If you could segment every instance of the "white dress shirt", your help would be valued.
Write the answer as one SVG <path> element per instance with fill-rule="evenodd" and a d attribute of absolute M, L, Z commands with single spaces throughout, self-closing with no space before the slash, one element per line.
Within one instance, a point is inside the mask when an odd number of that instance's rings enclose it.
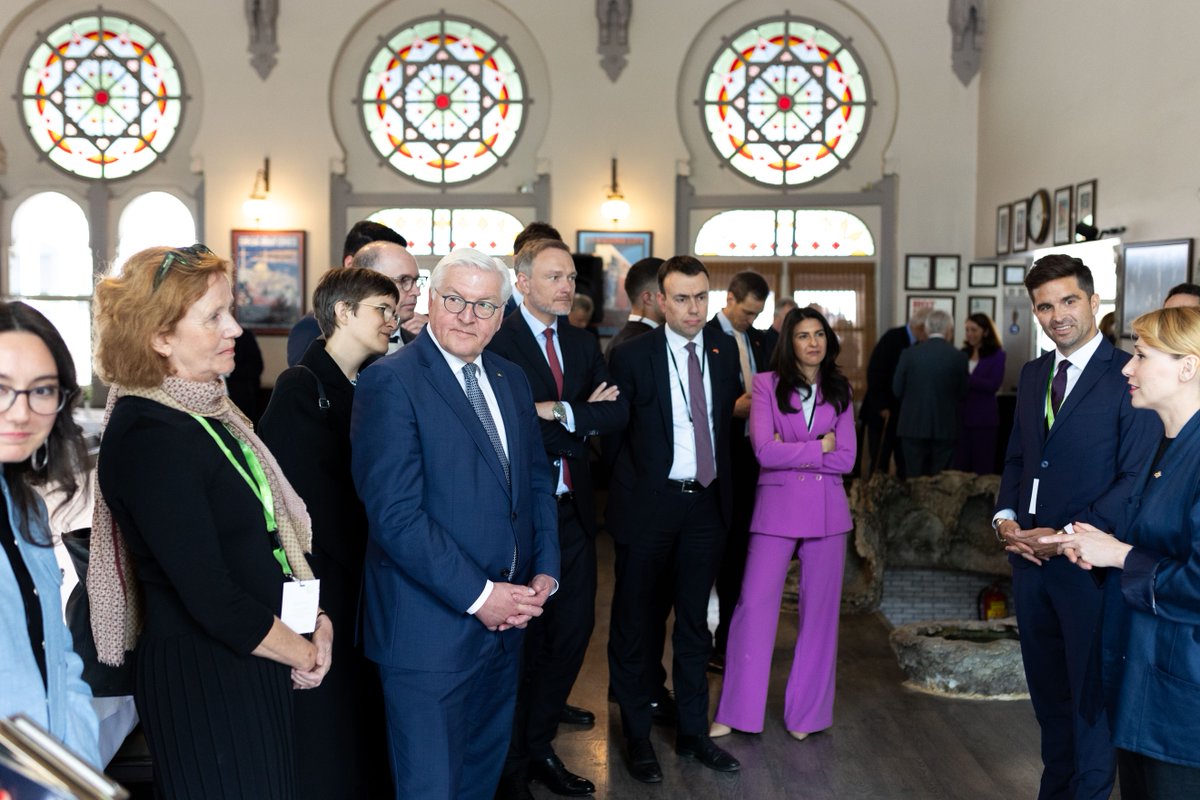
<path fill-rule="evenodd" d="M 539 346 L 543 358 L 549 367 L 549 359 L 546 353 L 546 333 L 548 329 L 553 330 L 554 334 L 550 339 L 565 379 L 566 366 L 559 340 L 557 324 L 558 318 L 550 325 L 546 325 L 538 319 L 522 304 L 519 309 Z M 556 460 L 557 470 L 557 483 L 556 494 L 561 495 L 569 490 L 563 477 L 562 458 Z M 573 411 L 570 404 L 564 401 L 562 404 L 566 411 L 566 418 L 560 423 L 569 431 L 573 433 L 575 429 L 575 421 Z"/>
<path fill-rule="evenodd" d="M 696 343 L 696 354 L 701 364 L 708 417 L 704 422 L 709 426 L 715 458 L 717 446 L 716 436 L 713 432 L 713 411 L 711 371 L 708 367 L 702 330 L 693 340 L 686 339 L 667 326 L 665 330 L 667 349 L 667 363 L 671 397 L 674 453 L 669 480 L 694 480 L 696 476 L 696 463 L 695 440 L 688 396 L 689 386 L 688 360 L 689 356 L 686 346 L 690 340 Z"/>

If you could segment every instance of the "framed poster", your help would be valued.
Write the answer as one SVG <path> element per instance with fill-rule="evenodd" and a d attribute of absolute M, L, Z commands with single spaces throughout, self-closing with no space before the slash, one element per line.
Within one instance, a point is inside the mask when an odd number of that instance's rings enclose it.
<path fill-rule="evenodd" d="M 624 311 L 630 310 L 629 301 L 622 289 L 627 272 L 632 264 L 651 255 L 653 247 L 653 233 L 649 231 L 601 231 L 577 230 L 576 253 L 599 256 L 603 265 L 603 295 L 606 308 Z"/>
<path fill-rule="evenodd" d="M 960 257 L 956 255 L 936 255 L 934 259 L 934 280 L 933 289 L 939 291 L 958 291 L 960 282 Z"/>
<path fill-rule="evenodd" d="M 1012 241 L 1012 252 L 1024 251 L 1027 247 L 1027 222 L 1028 200 L 1022 200 L 1013 204 Z"/>
<path fill-rule="evenodd" d="M 910 255 L 906 255 L 905 286 L 906 290 L 927 290 L 932 288 L 933 276 L 933 257 L 926 255 Z"/>
<path fill-rule="evenodd" d="M 233 283 L 239 324 L 257 333 L 286 335 L 304 313 L 305 300 L 306 232 L 299 230 L 232 230 L 232 250 L 234 265 Z"/>
<path fill-rule="evenodd" d="M 925 308 L 932 310 L 939 310 L 946 311 L 954 319 L 955 300 L 954 296 L 908 295 L 907 300 L 907 319 L 911 319 L 915 311 Z"/>
<path fill-rule="evenodd" d="M 1075 222 L 1095 226 L 1095 211 L 1097 180 L 1091 180 L 1077 185 L 1075 191 Z"/>
<path fill-rule="evenodd" d="M 1055 245 L 1068 244 L 1074 240 L 1074 224 L 1072 220 L 1072 202 L 1073 186 L 1066 186 L 1055 190 L 1053 205 L 1053 241 Z"/>
<path fill-rule="evenodd" d="M 1193 254 L 1193 239 L 1124 244 L 1118 266 L 1119 304 L 1121 324 L 1120 331 L 1122 337 L 1132 338 L 1132 322 L 1143 313 L 1160 308 L 1169 290 L 1177 284 L 1191 281 L 1191 266 Z"/>
<path fill-rule="evenodd" d="M 1001 255 L 1008 254 L 1011 250 L 1010 242 L 1012 211 L 1012 204 L 999 206 L 997 210 L 996 223 L 996 254 Z"/>
<path fill-rule="evenodd" d="M 968 296 L 968 315 L 982 313 L 995 322 L 996 299 L 995 296 Z"/>
<path fill-rule="evenodd" d="M 1004 285 L 1008 286 L 1023 285 L 1025 274 L 1025 266 L 1020 264 L 1009 264 L 1004 266 Z"/>
<path fill-rule="evenodd" d="M 998 275 L 999 269 L 997 263 L 989 263 L 982 262 L 978 263 L 971 263 L 969 266 L 968 286 L 973 288 L 978 287 L 996 287 L 998 284 Z"/>

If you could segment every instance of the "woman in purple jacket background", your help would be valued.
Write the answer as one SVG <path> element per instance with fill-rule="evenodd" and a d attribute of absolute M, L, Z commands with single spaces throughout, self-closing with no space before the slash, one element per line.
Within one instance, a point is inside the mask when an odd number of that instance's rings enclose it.
<path fill-rule="evenodd" d="M 813 308 L 796 308 L 787 314 L 772 360 L 773 371 L 754 376 L 749 427 L 750 439 L 761 467 L 752 521 L 742 593 L 731 622 L 722 695 L 710 735 L 720 737 L 733 731 L 762 732 L 771 663 L 785 578 L 793 555 L 800 561 L 798 637 L 785 695 L 784 721 L 790 734 L 798 740 L 832 725 L 839 608 L 847 532 L 853 527 L 842 475 L 852 469 L 857 451 L 849 382 L 835 363 L 840 349 L 835 333 L 824 316 Z"/>
<path fill-rule="evenodd" d="M 970 373 L 967 396 L 962 405 L 960 416 L 961 428 L 952 465 L 954 469 L 981 474 L 996 473 L 996 455 L 999 414 L 996 395 L 1004 379 L 1006 355 L 993 322 L 986 314 L 976 313 L 969 316 L 965 323 L 965 342 L 962 351 L 967 354 Z"/>

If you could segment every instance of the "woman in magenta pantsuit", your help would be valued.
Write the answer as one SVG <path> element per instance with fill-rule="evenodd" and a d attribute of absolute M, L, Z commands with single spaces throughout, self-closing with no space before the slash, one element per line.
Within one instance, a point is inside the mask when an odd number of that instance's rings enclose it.
<path fill-rule="evenodd" d="M 761 466 L 742 592 L 731 622 L 722 694 L 710 735 L 723 736 L 733 731 L 762 732 L 769 678 L 784 583 L 792 555 L 800 562 L 798 636 L 785 698 L 784 720 L 789 733 L 798 740 L 832 725 L 839 609 L 846 536 L 853 524 L 841 476 L 852 469 L 857 451 L 849 383 L 836 364 L 840 345 L 825 316 L 813 308 L 796 308 L 786 316 L 772 363 L 773 371 L 755 375 L 749 426 L 752 444 Z"/>

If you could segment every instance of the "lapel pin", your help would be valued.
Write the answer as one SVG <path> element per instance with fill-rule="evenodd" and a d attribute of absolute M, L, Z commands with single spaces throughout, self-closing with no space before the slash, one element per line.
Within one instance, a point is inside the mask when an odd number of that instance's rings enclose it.
<path fill-rule="evenodd" d="M 1162 470 L 1159 470 L 1153 473 L 1153 477 L 1156 479 L 1161 478 L 1162 474 Z"/>

